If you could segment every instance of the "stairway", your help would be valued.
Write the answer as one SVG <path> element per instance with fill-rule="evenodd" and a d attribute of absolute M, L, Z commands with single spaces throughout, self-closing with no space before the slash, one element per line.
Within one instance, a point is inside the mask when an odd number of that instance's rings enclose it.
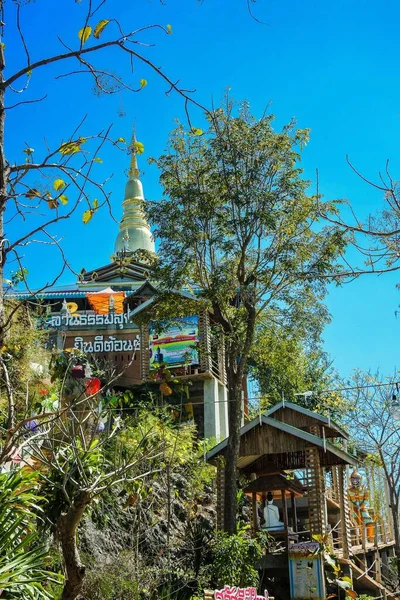
<path fill-rule="evenodd" d="M 379 583 L 369 575 L 365 573 L 365 569 L 363 569 L 355 564 L 351 559 L 346 559 L 342 558 L 339 562 L 343 565 L 346 565 L 350 567 L 352 571 L 353 575 L 353 586 L 356 592 L 358 588 L 368 590 L 376 594 L 381 598 L 386 598 L 387 600 L 396 598 L 396 596 L 381 584 Z"/>

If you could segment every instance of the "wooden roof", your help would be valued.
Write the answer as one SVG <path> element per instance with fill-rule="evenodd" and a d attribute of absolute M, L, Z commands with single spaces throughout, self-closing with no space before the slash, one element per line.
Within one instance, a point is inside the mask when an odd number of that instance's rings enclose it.
<path fill-rule="evenodd" d="M 82 277 L 82 283 L 94 282 L 110 282 L 116 279 L 122 279 L 128 282 L 145 282 L 149 276 L 149 266 L 130 259 L 130 261 L 123 264 L 119 264 L 114 262 L 84 273 Z"/>
<path fill-rule="evenodd" d="M 240 429 L 240 449 L 237 467 L 248 471 L 249 465 L 255 465 L 259 462 L 260 468 L 253 469 L 253 472 L 258 472 L 264 468 L 268 470 L 268 463 L 273 462 L 273 458 L 283 457 L 284 464 L 283 469 L 295 469 L 303 466 L 305 450 L 312 445 L 320 449 L 321 461 L 323 465 L 349 464 L 357 465 L 356 459 L 327 440 L 278 420 L 265 415 L 261 415 Z M 218 456 L 224 456 L 226 452 L 228 437 L 207 453 L 207 460 L 214 464 Z"/>
<path fill-rule="evenodd" d="M 276 474 L 259 477 L 248 484 L 243 491 L 246 493 L 282 490 L 293 492 L 296 496 L 303 495 L 304 489 L 297 480 L 287 479 L 283 474 L 276 473 Z"/>
<path fill-rule="evenodd" d="M 324 426 L 325 437 L 330 438 L 340 437 L 345 439 L 349 438 L 348 434 L 328 417 L 315 412 L 293 403 L 285 401 L 281 401 L 266 412 L 265 415 L 270 416 L 283 422 L 301 429 L 308 430 L 312 427 L 316 426 L 320 429 Z M 319 432 L 322 436 L 322 431 Z"/>

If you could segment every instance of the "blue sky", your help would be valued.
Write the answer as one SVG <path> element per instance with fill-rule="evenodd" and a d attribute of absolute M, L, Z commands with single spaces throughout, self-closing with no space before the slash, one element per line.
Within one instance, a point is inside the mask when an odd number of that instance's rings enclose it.
<path fill-rule="evenodd" d="M 358 179 L 345 162 L 346 153 L 365 175 L 374 179 L 389 157 L 393 178 L 400 173 L 397 143 L 400 131 L 400 93 L 398 36 L 400 5 L 396 1 L 356 0 L 349 1 L 305 0 L 260 0 L 252 6 L 255 14 L 269 25 L 261 25 L 248 16 L 246 0 L 203 0 L 134 1 L 110 0 L 99 12 L 96 20 L 116 17 L 127 31 L 151 23 L 172 24 L 173 35 L 151 32 L 139 39 L 156 45 L 145 50 L 146 56 L 185 87 L 197 89 L 195 99 L 208 106 L 219 101 L 228 85 L 237 99 L 249 99 L 254 113 L 260 115 L 270 101 L 277 128 L 294 116 L 301 127 L 311 127 L 311 140 L 303 155 L 304 176 L 313 180 L 317 167 L 320 175 L 320 191 L 327 197 L 348 199 L 362 218 L 382 206 L 381 194 Z M 146 197 L 154 199 L 161 195 L 156 168 L 147 165 L 146 158 L 162 153 L 175 118 L 184 118 L 183 103 L 175 94 L 165 95 L 166 85 L 146 67 L 136 62 L 133 76 L 119 53 L 112 52 L 95 59 L 136 86 L 141 78 L 148 79 L 148 85 L 138 94 L 123 93 L 99 97 L 93 94 L 89 75 L 55 80 L 55 76 L 78 68 L 74 63 L 46 67 L 35 73 L 27 95 L 10 95 L 8 104 L 49 94 L 44 102 L 17 108 L 8 112 L 6 125 L 7 155 L 10 161 L 20 160 L 25 142 L 39 154 L 45 137 L 50 147 L 58 147 L 61 139 L 67 137 L 84 115 L 88 114 L 83 133 L 89 134 L 113 124 L 113 136 L 129 138 L 133 121 L 139 138 L 146 146 L 141 162 Z M 357 367 L 391 373 L 397 365 L 397 333 L 400 324 L 394 316 L 400 299 L 396 286 L 400 273 L 377 277 L 368 276 L 340 288 L 331 287 L 327 302 L 333 318 L 324 335 L 326 348 L 343 376 Z M 22 20 L 33 61 L 60 51 L 59 35 L 70 45 L 77 45 L 77 31 L 82 27 L 87 0 L 75 3 L 71 0 L 43 0 L 23 6 Z M 79 214 L 56 231 L 63 236 L 63 245 L 70 262 L 76 270 L 93 268 L 106 262 L 113 250 L 117 226 L 104 211 L 84 227 Z M 114 174 L 108 185 L 116 218 L 120 216 L 128 157 L 109 148 L 102 153 L 103 163 L 96 166 L 99 180 Z M 47 247 L 29 247 L 24 251 L 33 286 L 42 284 L 57 267 L 57 258 Z M 23 65 L 24 56 L 17 38 L 6 31 L 6 59 L 9 74 Z M 13 240 L 23 226 L 14 222 L 8 226 L 7 235 Z M 194 124 L 201 126 L 202 116 L 194 110 L 192 116 Z M 13 3 L 9 3 L 6 23 L 12 22 Z M 73 280 L 72 275 L 64 278 L 65 282 Z"/>

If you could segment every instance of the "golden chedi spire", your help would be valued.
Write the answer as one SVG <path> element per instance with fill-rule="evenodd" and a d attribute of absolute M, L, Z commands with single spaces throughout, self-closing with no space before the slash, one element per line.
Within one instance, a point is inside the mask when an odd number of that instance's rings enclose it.
<path fill-rule="evenodd" d="M 155 249 L 154 240 L 147 222 L 144 210 L 144 205 L 145 201 L 142 184 L 139 178 L 140 174 L 137 161 L 137 155 L 135 130 L 133 132 L 131 144 L 131 157 L 128 175 L 128 181 L 125 188 L 125 193 L 123 203 L 123 213 L 115 246 L 115 253 L 120 252 L 127 252 L 131 253 L 141 249 L 155 253 Z"/>

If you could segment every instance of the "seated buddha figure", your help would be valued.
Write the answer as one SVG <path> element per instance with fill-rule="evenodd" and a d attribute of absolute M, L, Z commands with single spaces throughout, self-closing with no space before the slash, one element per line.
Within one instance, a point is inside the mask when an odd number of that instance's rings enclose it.
<path fill-rule="evenodd" d="M 279 530 L 284 528 L 284 523 L 280 521 L 279 514 L 279 510 L 277 506 L 273 504 L 273 496 L 271 492 L 268 492 L 263 513 L 264 518 L 264 522 L 262 526 L 263 529 L 272 530 Z"/>

